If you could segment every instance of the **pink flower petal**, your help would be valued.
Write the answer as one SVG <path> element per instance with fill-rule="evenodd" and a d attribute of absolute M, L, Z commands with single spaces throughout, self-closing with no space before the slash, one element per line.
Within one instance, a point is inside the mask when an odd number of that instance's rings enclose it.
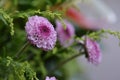
<path fill-rule="evenodd" d="M 56 31 L 55 31 L 53 26 L 46 18 L 42 17 L 36 15 L 36 16 L 29 17 L 25 27 L 25 29 L 27 33 L 27 37 L 30 42 L 35 45 L 39 48 L 43 49 L 44 50 L 49 50 L 53 49 L 57 39 L 57 35 Z"/>
<path fill-rule="evenodd" d="M 85 39 L 85 46 L 87 54 L 87 57 L 88 61 L 96 65 L 98 65 L 101 61 L 101 53 L 99 45 L 97 42 L 87 37 Z"/>

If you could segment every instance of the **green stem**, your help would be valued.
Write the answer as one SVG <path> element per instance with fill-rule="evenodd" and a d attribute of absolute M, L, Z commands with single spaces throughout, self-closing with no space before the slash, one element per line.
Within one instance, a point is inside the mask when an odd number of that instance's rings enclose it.
<path fill-rule="evenodd" d="M 61 67 L 65 64 L 74 59 L 78 57 L 84 53 L 79 53 L 77 54 L 76 54 L 69 58 L 59 63 L 52 71 L 52 73 Z"/>
<path fill-rule="evenodd" d="M 18 58 L 25 50 L 28 46 L 29 44 L 28 40 L 19 50 L 16 54 L 14 58 Z"/>

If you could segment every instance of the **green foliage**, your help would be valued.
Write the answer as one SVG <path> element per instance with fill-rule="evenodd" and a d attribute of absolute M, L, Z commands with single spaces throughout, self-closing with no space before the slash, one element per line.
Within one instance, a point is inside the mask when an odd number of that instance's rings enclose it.
<path fill-rule="evenodd" d="M 17 80 L 15 79 L 20 80 L 38 80 L 38 77 L 37 79 L 36 74 L 31 67 L 29 63 L 25 61 L 26 62 L 22 62 L 14 61 L 11 57 L 1 58 L 0 56 L 0 77 L 1 75 L 0 79 L 3 80 L 5 79 L 10 80 Z M 4 75 L 3 73 L 4 71 Z"/>
<path fill-rule="evenodd" d="M 11 18 L 9 14 L 7 14 L 3 9 L 0 9 L 0 13 L 2 15 L 3 18 L 2 19 L 4 23 L 8 26 L 9 25 L 11 30 L 10 30 L 10 33 L 11 35 L 14 35 L 13 18 Z M 3 19 L 4 18 L 4 19 Z"/>
<path fill-rule="evenodd" d="M 105 30 L 105 29 L 102 29 L 96 32 L 92 32 L 92 33 L 88 34 L 88 36 L 96 40 L 100 40 L 100 38 L 102 37 L 102 38 L 105 38 L 108 37 L 105 34 L 107 33 L 107 34 L 109 34 L 114 36 L 117 37 L 120 40 L 120 32 L 117 31 L 112 31 L 112 30 Z M 100 37 L 100 36 L 102 36 Z"/>

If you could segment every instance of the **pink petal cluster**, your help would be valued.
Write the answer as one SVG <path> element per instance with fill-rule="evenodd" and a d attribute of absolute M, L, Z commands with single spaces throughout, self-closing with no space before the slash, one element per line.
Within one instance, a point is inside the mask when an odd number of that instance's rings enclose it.
<path fill-rule="evenodd" d="M 58 39 L 60 42 L 60 43 L 63 47 L 67 47 L 71 45 L 72 45 L 72 44 L 74 40 L 75 32 L 74 28 L 72 24 L 66 20 L 64 20 L 65 26 L 66 24 L 66 29 L 64 29 L 63 24 L 58 20 L 56 20 L 56 30 L 58 35 Z"/>
<path fill-rule="evenodd" d="M 44 50 L 49 50 L 53 49 L 57 39 L 57 34 L 53 26 L 46 18 L 42 17 L 35 15 L 37 16 L 33 16 L 29 17 L 25 27 L 25 29 L 27 33 L 27 37 L 30 42 L 35 45 L 39 48 L 43 49 Z"/>
<path fill-rule="evenodd" d="M 54 77 L 49 77 L 47 76 L 45 80 L 56 80 L 56 78 Z"/>
<path fill-rule="evenodd" d="M 93 64 L 98 65 L 101 61 L 101 53 L 99 45 L 97 42 L 87 37 L 85 39 L 85 43 L 86 53 L 88 61 L 92 63 Z"/>

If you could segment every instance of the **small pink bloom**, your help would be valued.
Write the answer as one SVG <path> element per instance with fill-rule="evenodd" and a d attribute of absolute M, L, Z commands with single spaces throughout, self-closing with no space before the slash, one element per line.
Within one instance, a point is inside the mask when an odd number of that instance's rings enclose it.
<path fill-rule="evenodd" d="M 49 77 L 47 76 L 45 80 L 56 80 L 56 78 L 54 77 Z"/>
<path fill-rule="evenodd" d="M 25 27 L 25 29 L 27 33 L 27 37 L 30 42 L 35 45 L 39 48 L 43 49 L 44 50 L 49 50 L 53 49 L 57 39 L 57 35 L 56 31 L 55 31 L 53 26 L 46 18 L 42 17 L 35 15 L 37 16 L 33 16 L 29 17 Z"/>
<path fill-rule="evenodd" d="M 97 42 L 87 37 L 85 37 L 85 44 L 86 52 L 86 56 L 89 62 L 91 62 L 93 64 L 98 65 L 101 61 L 101 53 L 99 45 Z"/>
<path fill-rule="evenodd" d="M 95 29 L 93 30 L 99 29 L 94 21 L 90 20 L 86 17 L 78 10 L 76 8 L 70 7 L 66 10 L 66 16 L 78 25 L 79 25 L 79 27 L 86 29 Z"/>
<path fill-rule="evenodd" d="M 66 29 L 64 29 L 63 24 L 58 20 L 56 20 L 56 27 L 57 25 L 56 30 L 58 35 L 58 39 L 60 42 L 60 43 L 63 47 L 67 47 L 71 45 L 72 45 L 72 44 L 74 40 L 75 31 L 73 25 L 69 22 L 65 20 L 64 19 L 65 26 L 66 24 Z"/>

